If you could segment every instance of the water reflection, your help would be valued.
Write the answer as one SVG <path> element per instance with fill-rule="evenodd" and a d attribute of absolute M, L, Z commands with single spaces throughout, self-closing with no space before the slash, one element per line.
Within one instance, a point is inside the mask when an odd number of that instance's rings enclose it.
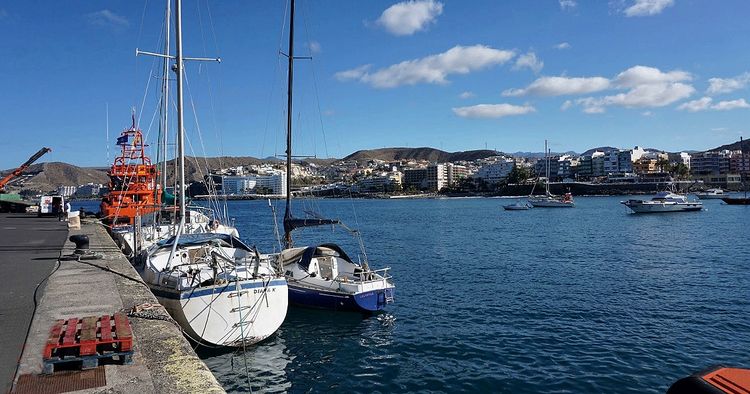
<path fill-rule="evenodd" d="M 290 307 L 286 320 L 275 336 L 259 344 L 242 350 L 198 348 L 198 354 L 206 363 L 228 392 L 246 392 L 251 391 L 268 393 L 330 390 L 340 388 L 340 384 L 355 375 L 359 379 L 375 378 L 377 374 L 373 366 L 392 359 L 389 349 L 392 344 L 392 334 L 395 319 L 390 315 L 365 315 L 357 313 L 322 311 Z M 350 370 L 339 370 L 341 365 L 350 365 Z M 247 361 L 247 374 L 244 368 Z"/>

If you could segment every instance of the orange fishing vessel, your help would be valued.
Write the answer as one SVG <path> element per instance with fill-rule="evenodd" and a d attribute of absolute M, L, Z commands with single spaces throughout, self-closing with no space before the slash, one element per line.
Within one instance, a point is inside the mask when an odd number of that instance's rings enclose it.
<path fill-rule="evenodd" d="M 121 153 L 114 161 L 108 174 L 109 178 L 109 193 L 103 197 L 100 207 L 102 219 L 106 224 L 133 224 L 136 216 L 158 211 L 161 205 L 161 189 L 157 182 L 158 172 L 156 165 L 152 164 L 150 159 L 145 153 L 145 149 L 148 145 L 144 144 L 142 131 L 135 126 L 135 117 L 133 114 L 133 123 L 130 129 L 125 129 L 117 139 L 117 145 L 121 147 Z"/>

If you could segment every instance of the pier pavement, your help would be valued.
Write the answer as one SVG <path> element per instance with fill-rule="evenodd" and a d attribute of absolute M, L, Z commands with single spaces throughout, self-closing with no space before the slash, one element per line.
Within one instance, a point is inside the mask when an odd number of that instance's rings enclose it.
<path fill-rule="evenodd" d="M 3 272 L 3 283 L 0 287 L 0 347 L 0 390 L 7 393 L 11 387 L 18 362 L 22 352 L 27 330 L 34 311 L 34 295 L 38 285 L 49 275 L 55 265 L 68 233 L 66 222 L 60 222 L 55 218 L 38 218 L 34 215 L 17 213 L 0 214 L 0 266 Z"/>
<path fill-rule="evenodd" d="M 17 382 L 20 376 L 26 374 L 36 375 L 42 371 L 42 351 L 54 320 L 76 317 L 95 316 L 130 310 L 134 306 L 158 303 L 132 266 L 115 245 L 103 226 L 94 222 L 84 222 L 80 230 L 67 229 L 64 222 L 17 214 L 18 224 L 7 216 L 0 217 L 0 230 L 12 232 L 24 228 L 23 235 L 16 235 L 16 244 L 3 237 L 2 246 L 2 263 L 14 276 L 7 281 L 20 288 L 12 303 L 25 305 L 16 314 L 33 320 L 27 338 L 25 334 L 27 325 L 18 323 L 18 334 L 11 338 L 3 338 L 2 349 L 17 349 L 12 359 L 3 360 L 2 371 L 6 375 L 5 388 L 9 389 L 13 371 L 18 361 Z M 131 393 L 183 393 L 187 392 L 220 393 L 225 392 L 205 364 L 199 359 L 188 341 L 163 309 L 155 308 L 140 316 L 130 316 L 133 331 L 135 352 L 132 365 L 103 365 L 106 386 L 89 389 L 84 392 Z M 65 256 L 72 254 L 75 246 L 66 240 L 67 235 L 84 234 L 89 236 L 92 250 L 102 258 L 89 260 L 66 260 Z M 42 291 L 37 295 L 38 305 L 33 314 L 33 293 L 39 281 L 50 275 Z M 19 361 L 18 356 L 23 346 L 23 352 Z M 25 264 L 19 256 L 26 256 Z M 23 389 L 17 384 L 16 390 Z"/>

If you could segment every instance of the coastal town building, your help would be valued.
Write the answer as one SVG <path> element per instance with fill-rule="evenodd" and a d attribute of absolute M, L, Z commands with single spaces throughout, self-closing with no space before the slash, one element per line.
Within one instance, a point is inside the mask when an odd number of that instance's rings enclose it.
<path fill-rule="evenodd" d="M 692 155 L 690 160 L 691 164 L 691 172 L 695 175 L 724 174 L 728 173 L 730 170 L 731 152 L 724 149 L 724 151 L 713 151 L 696 153 Z"/>
<path fill-rule="evenodd" d="M 102 184 L 88 183 L 89 184 L 79 185 L 74 195 L 79 198 L 83 198 L 96 197 L 100 196 L 103 186 Z"/>
<path fill-rule="evenodd" d="M 517 164 L 513 159 L 505 159 L 496 161 L 490 164 L 487 164 L 479 168 L 479 170 L 474 174 L 474 178 L 482 180 L 490 184 L 496 184 L 505 181 Z"/>
<path fill-rule="evenodd" d="M 404 188 L 412 187 L 418 189 L 422 189 L 427 187 L 426 183 L 427 175 L 427 168 L 411 168 L 403 170 L 402 184 Z"/>
<path fill-rule="evenodd" d="M 427 167 L 427 174 L 426 183 L 428 190 L 433 191 L 440 191 L 445 187 L 449 185 L 448 178 L 448 170 L 447 165 L 443 164 L 432 164 Z"/>
<path fill-rule="evenodd" d="M 402 174 L 396 170 L 388 173 L 383 173 L 359 180 L 357 183 L 358 188 L 360 192 L 388 192 L 401 189 L 402 185 Z"/>
<path fill-rule="evenodd" d="M 220 176 L 221 186 L 221 190 L 223 194 L 230 195 L 268 194 L 279 195 L 286 194 L 286 177 L 284 172 L 279 170 L 273 170 L 272 172 L 264 174 L 243 175 L 241 176 L 232 175 Z"/>
<path fill-rule="evenodd" d="M 72 196 L 76 193 L 77 189 L 77 187 L 76 186 L 68 185 L 62 185 L 64 186 L 59 186 L 57 189 L 57 194 L 66 198 Z"/>

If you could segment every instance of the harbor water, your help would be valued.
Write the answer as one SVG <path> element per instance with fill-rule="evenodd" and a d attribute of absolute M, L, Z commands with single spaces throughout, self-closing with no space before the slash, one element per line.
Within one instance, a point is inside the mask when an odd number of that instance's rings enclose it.
<path fill-rule="evenodd" d="M 750 207 L 723 205 L 720 200 L 705 201 L 705 211 L 636 216 L 618 202 L 626 197 L 577 197 L 575 209 L 534 209 L 527 211 L 503 211 L 501 206 L 515 201 L 505 199 L 329 200 L 294 201 L 296 209 L 318 211 L 360 229 L 372 267 L 390 266 L 396 283 L 396 303 L 388 306 L 387 313 L 368 317 L 357 314 L 291 309 L 280 331 L 267 341 L 242 351 L 199 349 L 199 353 L 228 392 L 258 391 L 267 392 L 360 392 L 467 391 L 527 393 L 544 392 L 664 392 L 674 380 L 715 364 L 750 366 L 750 242 Z M 265 252 L 276 248 L 272 213 L 266 201 L 235 201 L 227 204 L 243 239 Z M 298 245 L 336 240 L 345 244 L 353 257 L 358 255 L 357 245 L 342 231 L 326 227 L 294 233 Z M 283 202 L 274 202 L 278 213 L 283 215 Z"/>

